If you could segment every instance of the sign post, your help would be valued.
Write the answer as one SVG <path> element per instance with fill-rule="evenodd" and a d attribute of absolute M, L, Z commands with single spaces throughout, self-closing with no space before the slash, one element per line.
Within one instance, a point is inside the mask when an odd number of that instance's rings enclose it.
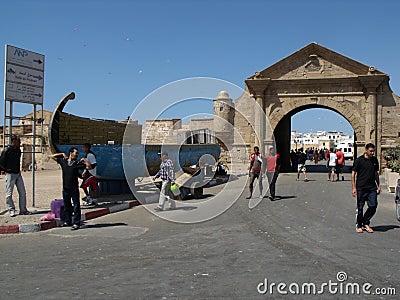
<path fill-rule="evenodd" d="M 44 68 L 45 56 L 31 51 L 8 45 L 6 45 L 5 81 L 4 98 L 5 99 L 4 112 L 3 149 L 6 145 L 5 131 L 7 118 L 8 120 L 8 140 L 9 144 L 12 134 L 12 124 L 14 119 L 22 119 L 13 115 L 13 103 L 16 102 L 31 104 L 33 105 L 32 126 L 32 161 L 31 165 L 32 175 L 32 206 L 35 207 L 35 165 L 36 167 L 35 153 L 40 153 L 36 151 L 36 111 L 37 105 L 41 105 L 43 111 L 44 75 Z M 6 115 L 7 100 L 9 103 L 9 116 Z"/>

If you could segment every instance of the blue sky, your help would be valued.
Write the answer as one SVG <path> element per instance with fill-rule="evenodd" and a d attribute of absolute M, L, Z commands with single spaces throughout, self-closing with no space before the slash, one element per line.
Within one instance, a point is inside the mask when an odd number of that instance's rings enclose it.
<path fill-rule="evenodd" d="M 44 108 L 52 111 L 61 97 L 71 91 L 76 91 L 77 100 L 67 106 L 66 111 L 79 115 L 98 118 L 123 119 L 130 115 L 138 103 L 151 92 L 168 83 L 188 77 L 215 77 L 243 87 L 244 79 L 280 60 L 310 43 L 315 42 L 368 65 L 372 65 L 391 76 L 391 87 L 397 95 L 400 90 L 400 62 L 399 55 L 400 1 L 345 0 L 333 1 L 234 1 L 230 0 L 216 1 L 150 1 L 83 1 L 28 0 L 10 1 L 2 1 L 0 15 L 0 43 L 12 45 L 41 53 L 46 55 Z M 338 115 L 325 110 L 308 110 L 293 116 L 293 128 L 302 131 L 325 129 L 351 131 L 349 124 Z M 183 117 L 189 114 L 213 112 L 211 101 L 209 105 L 191 105 L 166 113 L 165 117 Z M 31 110 L 31 106 L 17 104 L 16 109 L 20 115 Z M 4 69 L 4 58 L 0 63 L 0 68 Z"/>

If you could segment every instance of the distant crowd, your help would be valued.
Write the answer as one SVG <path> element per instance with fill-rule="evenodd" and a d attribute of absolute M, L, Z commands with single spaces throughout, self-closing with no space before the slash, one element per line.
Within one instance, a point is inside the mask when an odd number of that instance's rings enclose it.
<path fill-rule="evenodd" d="M 335 181 L 334 175 L 337 174 L 337 179 L 338 181 L 341 175 L 342 182 L 344 179 L 343 172 L 343 168 L 345 164 L 345 158 L 342 149 L 338 148 L 330 148 L 329 150 L 326 148 L 318 149 L 314 147 L 310 149 L 308 147 L 305 151 L 301 148 L 295 151 L 291 150 L 290 154 L 290 158 L 292 170 L 298 172 L 297 180 L 302 171 L 307 182 L 307 177 L 305 164 L 307 160 L 314 161 L 314 164 L 317 166 L 319 161 L 325 160 L 328 171 L 328 181 Z"/>

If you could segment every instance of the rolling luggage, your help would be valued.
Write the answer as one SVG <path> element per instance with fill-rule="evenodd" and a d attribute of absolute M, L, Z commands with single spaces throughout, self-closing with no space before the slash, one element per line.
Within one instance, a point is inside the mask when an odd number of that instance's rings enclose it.
<path fill-rule="evenodd" d="M 64 210 L 64 204 L 63 199 L 56 199 L 51 202 L 51 214 L 52 212 L 55 216 L 55 218 L 58 218 L 63 221 L 65 219 Z"/>

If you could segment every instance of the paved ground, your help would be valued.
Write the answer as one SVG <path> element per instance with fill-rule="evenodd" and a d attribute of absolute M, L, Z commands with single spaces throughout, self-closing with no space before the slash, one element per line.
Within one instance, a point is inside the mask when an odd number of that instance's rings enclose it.
<path fill-rule="evenodd" d="M 0 236 L 0 299 L 275 299 L 282 299 L 275 287 L 272 296 L 269 289 L 263 296 L 257 290 L 257 286 L 266 279 L 271 283 L 285 283 L 293 288 L 306 282 L 315 283 L 320 291 L 322 283 L 340 283 L 336 275 L 341 272 L 339 279 L 346 275 L 348 280 L 341 283 L 371 284 L 370 292 L 375 292 L 375 288 L 399 288 L 400 224 L 395 220 L 393 195 L 384 193 L 380 197 L 378 211 L 373 221 L 376 232 L 372 234 L 355 232 L 355 201 L 351 196 L 351 181 L 331 183 L 326 181 L 326 173 L 311 173 L 309 182 L 296 182 L 294 174 L 281 174 L 278 180 L 277 190 L 280 200 L 272 202 L 265 198 L 255 209 L 249 209 L 244 193 L 233 206 L 223 214 L 210 221 L 189 225 L 165 221 L 147 211 L 145 207 L 138 207 L 86 222 L 86 228 L 73 232 L 66 228 L 59 228 L 32 234 Z M 340 291 L 333 295 L 325 286 L 323 295 L 286 295 L 284 299 L 341 299 L 366 298 L 366 296 L 341 295 Z M 396 296 L 382 296 L 372 295 L 370 299 L 396 299 Z M 233 198 L 238 196 L 227 190 L 224 197 Z M 240 177 L 237 184 L 246 178 Z M 260 285 L 261 291 L 266 285 Z"/>
<path fill-rule="evenodd" d="M 5 208 L 5 175 L 0 175 L 0 226 L 4 226 L 16 224 L 25 224 L 40 223 L 40 217 L 47 213 L 50 209 L 50 204 L 52 200 L 62 198 L 62 193 L 61 170 L 43 170 L 35 173 L 35 206 L 33 206 L 32 199 L 32 172 L 26 172 L 22 173 L 27 193 L 27 208 L 35 214 L 27 216 L 18 216 L 11 218 Z M 99 202 L 98 208 L 108 207 L 116 202 L 124 200 L 131 200 L 133 199 L 132 195 L 121 195 L 117 196 L 103 195 L 98 198 Z M 18 195 L 16 188 L 13 197 L 17 211 L 19 210 Z M 82 212 L 93 210 L 94 206 L 82 206 Z M 81 189 L 81 197 L 83 197 L 83 193 Z"/>

